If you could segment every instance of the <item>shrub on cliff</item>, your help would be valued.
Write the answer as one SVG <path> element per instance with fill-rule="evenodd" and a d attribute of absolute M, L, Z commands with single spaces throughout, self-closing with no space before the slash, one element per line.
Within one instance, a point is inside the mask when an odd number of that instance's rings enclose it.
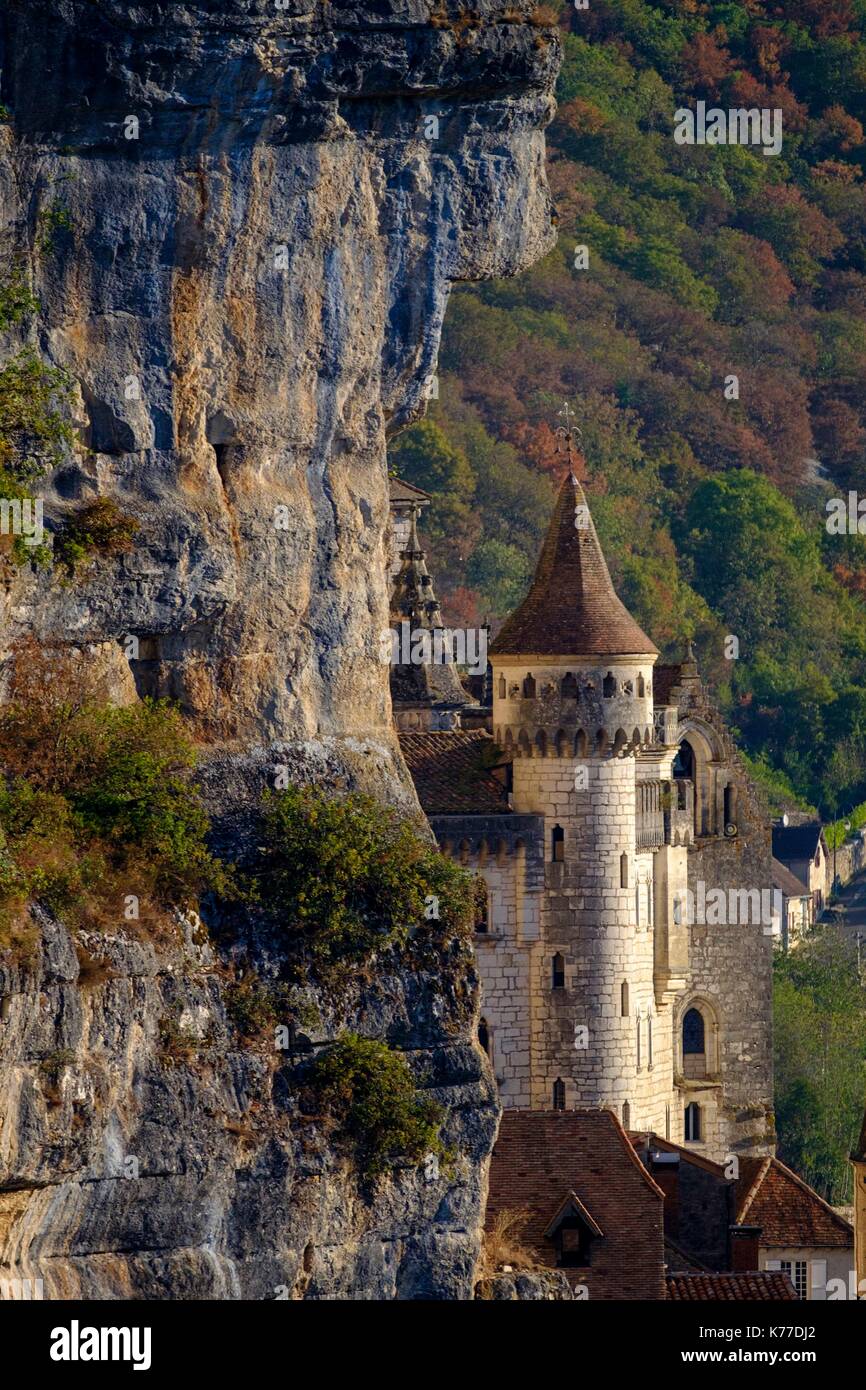
<path fill-rule="evenodd" d="M 299 933 L 322 965 L 341 959 L 360 959 L 375 950 L 405 943 L 412 927 L 428 923 L 445 936 L 464 935 L 472 929 L 475 897 L 472 877 L 445 859 L 392 809 L 359 792 L 333 798 L 314 786 L 296 786 L 266 796 L 263 861 L 257 877 L 257 895 L 267 907 L 279 913 L 292 931 Z"/>
<path fill-rule="evenodd" d="M 372 1179 L 403 1161 L 420 1162 L 428 1153 L 443 1154 L 439 1131 L 444 1111 L 438 1103 L 420 1094 L 405 1058 L 382 1042 L 347 1032 L 313 1062 L 310 1073 L 310 1097 L 334 1119 L 338 1139 L 351 1151 L 361 1171 Z"/>
<path fill-rule="evenodd" d="M 39 901 L 54 910 L 88 918 L 123 920 L 128 898 L 139 898 L 140 914 L 194 901 L 203 890 L 227 891 L 227 874 L 206 848 L 208 820 L 191 783 L 195 755 L 178 713 L 165 702 L 147 700 L 121 709 L 108 703 L 90 664 L 80 654 L 49 657 L 31 643 L 17 650 L 10 675 L 7 701 L 0 709 L 0 877 L 0 914 L 8 923 L 30 901 Z"/>

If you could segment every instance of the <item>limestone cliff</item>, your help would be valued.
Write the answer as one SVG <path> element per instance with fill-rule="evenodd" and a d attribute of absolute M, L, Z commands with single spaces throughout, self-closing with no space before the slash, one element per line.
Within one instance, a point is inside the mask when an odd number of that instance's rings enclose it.
<path fill-rule="evenodd" d="M 30 632 L 43 642 L 74 643 L 110 667 L 118 699 L 148 692 L 177 698 L 207 747 L 206 781 L 224 849 L 278 761 L 327 783 L 358 785 L 417 810 L 391 730 L 386 672 L 377 659 L 387 618 L 385 433 L 424 408 L 451 282 L 520 271 L 552 241 L 542 144 L 558 56 L 556 38 L 528 0 L 285 0 L 208 0 L 187 4 L 58 0 L 48 21 L 36 0 L 6 0 L 0 29 L 0 241 L 4 256 L 21 256 L 42 307 L 29 340 L 75 378 L 81 443 L 43 491 L 51 527 L 96 495 L 111 496 L 140 523 L 134 550 L 63 586 L 51 572 L 18 571 L 0 598 L 3 646 Z M 439 1177 L 409 1169 L 368 1196 L 316 1128 L 297 1124 L 290 1065 L 238 1047 L 225 1018 L 225 961 L 187 925 L 182 944 L 157 950 L 119 930 L 89 945 L 98 964 L 85 978 L 69 931 L 37 908 L 42 943 L 33 965 L 0 964 L 0 1278 L 43 1277 L 47 1297 L 469 1297 L 496 1106 L 483 1058 L 473 1043 L 474 979 L 466 953 L 436 965 L 409 954 L 385 960 L 321 1018 L 325 1037 L 349 1025 L 406 1049 L 420 1079 L 451 1106 L 447 1138 L 458 1157 Z M 161 1025 L 175 1019 L 190 1046 L 167 1056 Z M 268 942 L 251 946 L 266 964 Z"/>

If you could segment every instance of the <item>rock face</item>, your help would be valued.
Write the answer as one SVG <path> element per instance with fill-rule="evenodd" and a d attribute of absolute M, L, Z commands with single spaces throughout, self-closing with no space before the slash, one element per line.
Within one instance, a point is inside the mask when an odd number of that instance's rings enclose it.
<path fill-rule="evenodd" d="M 543 166 L 543 126 L 550 113 L 558 44 L 550 31 L 527 20 L 531 5 L 482 0 L 461 20 L 462 5 L 409 0 L 333 3 L 214 0 L 188 6 L 61 0 L 45 26 L 39 4 L 13 2 L 4 9 L 1 100 L 11 112 L 0 154 L 1 242 L 28 252 L 49 208 L 63 208 L 71 227 L 57 230 L 52 248 L 32 256 L 34 286 L 42 304 L 39 342 L 81 385 L 80 417 L 90 451 L 61 472 L 46 500 L 55 518 L 97 493 L 108 493 L 142 522 L 136 551 L 70 592 L 28 576 L 8 599 L 7 629 L 116 646 L 119 685 L 130 680 L 121 644 L 128 633 L 140 638 L 132 674 L 140 689 L 174 695 L 212 739 L 368 739 L 392 751 L 387 681 L 379 659 L 379 634 L 387 628 L 385 430 L 418 414 L 429 392 L 450 284 L 456 280 L 515 273 L 549 247 L 553 234 Z"/>
<path fill-rule="evenodd" d="M 110 496 L 141 525 L 134 550 L 65 586 L 49 573 L 19 570 L 0 599 L 3 647 L 23 635 L 85 647 L 111 669 L 118 699 L 153 693 L 177 698 L 211 751 L 206 781 L 226 850 L 236 812 L 267 783 L 275 760 L 326 784 L 357 785 L 418 811 L 396 744 L 378 636 L 387 627 L 385 431 L 416 416 L 429 392 L 451 282 L 517 272 L 552 242 L 542 147 L 558 56 L 555 36 L 527 0 L 477 0 L 470 14 L 451 0 L 205 0 L 185 5 L 58 0 L 47 24 L 36 0 L 9 0 L 0 19 L 0 101 L 11 113 L 0 125 L 0 245 L 22 258 L 42 306 L 28 339 L 74 377 L 83 445 L 42 489 L 50 527 L 99 494 Z M 486 1064 L 474 1043 L 475 979 L 466 951 L 435 965 L 407 954 L 379 962 L 320 1023 L 323 1038 L 350 1026 L 404 1049 L 422 1083 L 447 1104 L 454 1163 L 438 1176 L 409 1168 L 368 1194 L 319 1126 L 298 1122 L 290 1064 L 239 1045 L 225 1015 L 225 962 L 187 927 L 182 944 L 154 946 L 118 930 L 79 948 L 61 923 L 34 908 L 42 942 L 31 966 L 0 962 L 0 1279 L 43 1278 L 46 1297 L 471 1298 L 496 1104 Z M 166 1019 L 186 1041 L 166 1049 Z"/>

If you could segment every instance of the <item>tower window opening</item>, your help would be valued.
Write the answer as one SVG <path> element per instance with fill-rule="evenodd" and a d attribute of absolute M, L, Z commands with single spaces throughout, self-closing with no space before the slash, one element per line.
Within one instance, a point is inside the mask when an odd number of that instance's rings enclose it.
<path fill-rule="evenodd" d="M 639 883 L 635 883 L 635 902 L 636 924 L 639 930 L 641 924 L 641 887 Z"/>
<path fill-rule="evenodd" d="M 623 981 L 621 985 L 621 1017 L 628 1017 L 630 1012 L 629 1001 L 629 986 L 627 981 Z"/>
<path fill-rule="evenodd" d="M 686 1143 L 693 1143 L 700 1142 L 702 1138 L 702 1123 L 701 1108 L 695 1101 L 685 1107 L 684 1134 Z"/>
<path fill-rule="evenodd" d="M 698 1009 L 692 1008 L 687 1011 L 683 1020 L 683 1055 L 703 1055 L 705 1051 L 705 1026 L 703 1016 Z"/>
<path fill-rule="evenodd" d="M 650 1012 L 647 1019 L 647 1062 L 649 1070 L 653 1068 L 654 1060 L 653 1035 L 653 1018 Z"/>
<path fill-rule="evenodd" d="M 610 670 L 603 679 L 602 693 L 604 698 L 610 698 L 614 696 L 616 692 L 616 680 Z"/>
<path fill-rule="evenodd" d="M 553 829 L 551 835 L 551 850 L 553 862 L 564 862 L 564 839 L 565 837 L 563 828 L 557 824 Z"/>
<path fill-rule="evenodd" d="M 489 1027 L 485 1018 L 481 1018 L 478 1027 L 478 1042 L 489 1059 L 491 1055 L 490 1044 L 490 1038 Z"/>
<path fill-rule="evenodd" d="M 622 1107 L 622 1124 L 627 1133 L 630 1129 L 631 1119 L 631 1110 L 629 1101 L 624 1101 Z"/>
<path fill-rule="evenodd" d="M 644 699 L 646 694 L 645 681 L 643 675 L 639 673 L 637 681 L 637 693 L 639 698 Z"/>
<path fill-rule="evenodd" d="M 498 694 L 500 699 L 506 698 L 507 688 L 506 679 L 504 675 L 500 675 L 498 685 Z"/>
<path fill-rule="evenodd" d="M 561 685 L 561 697 L 564 699 L 570 698 L 577 699 L 578 695 L 578 685 L 575 676 L 569 671 L 562 680 Z"/>
<path fill-rule="evenodd" d="M 565 1083 L 561 1078 L 557 1078 L 553 1085 L 553 1110 L 565 1111 Z"/>
<path fill-rule="evenodd" d="M 530 672 L 525 678 L 523 682 L 523 697 L 527 699 L 534 699 L 536 695 L 536 682 Z"/>
<path fill-rule="evenodd" d="M 636 1033 L 636 1067 L 639 1072 L 642 1067 L 642 1042 L 641 1017 L 639 1012 L 635 1015 Z"/>
<path fill-rule="evenodd" d="M 628 871 L 629 867 L 628 862 L 628 854 L 624 851 L 620 857 L 620 880 L 622 888 L 628 888 Z"/>
<path fill-rule="evenodd" d="M 556 953 L 553 958 L 552 963 L 552 988 L 557 989 L 565 989 L 565 963 L 564 956 L 560 953 Z"/>

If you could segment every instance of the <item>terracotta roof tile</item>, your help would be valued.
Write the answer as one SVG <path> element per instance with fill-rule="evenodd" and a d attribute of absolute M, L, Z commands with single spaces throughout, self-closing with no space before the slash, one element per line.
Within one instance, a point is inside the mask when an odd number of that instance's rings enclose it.
<path fill-rule="evenodd" d="M 676 1301 L 795 1301 L 797 1296 L 790 1279 L 779 1271 L 715 1274 L 669 1274 L 666 1279 L 668 1299 Z"/>
<path fill-rule="evenodd" d="M 420 802 L 427 815 L 494 814 L 510 814 L 504 785 L 493 773 L 487 760 L 495 751 L 495 744 L 485 730 L 426 732 L 400 732 L 399 739 L 402 753 L 413 779 Z"/>
<path fill-rule="evenodd" d="M 762 1247 L 771 1246 L 789 1248 L 847 1248 L 853 1245 L 853 1228 L 842 1217 L 797 1175 L 776 1158 L 740 1159 L 740 1174 L 736 1187 L 737 1223 L 760 1226 L 762 1230 L 760 1241 Z"/>
<path fill-rule="evenodd" d="M 497 655 L 576 655 L 657 654 L 657 648 L 640 628 L 616 594 L 581 485 L 572 473 L 563 480 L 529 594 L 504 624 L 489 651 Z M 584 508 L 585 526 L 575 526 L 577 507 Z"/>
<path fill-rule="evenodd" d="M 552 1219 L 572 1192 L 604 1235 L 591 1241 L 590 1264 L 584 1268 L 565 1269 L 570 1281 L 587 1284 L 590 1299 L 664 1299 L 663 1194 L 639 1160 L 614 1113 L 602 1108 L 561 1111 L 505 1111 L 491 1162 L 487 1219 L 489 1228 L 500 1211 L 513 1210 L 524 1213 L 527 1221 L 521 1241 L 532 1249 L 542 1264 L 555 1265 L 555 1243 L 545 1235 Z"/>

